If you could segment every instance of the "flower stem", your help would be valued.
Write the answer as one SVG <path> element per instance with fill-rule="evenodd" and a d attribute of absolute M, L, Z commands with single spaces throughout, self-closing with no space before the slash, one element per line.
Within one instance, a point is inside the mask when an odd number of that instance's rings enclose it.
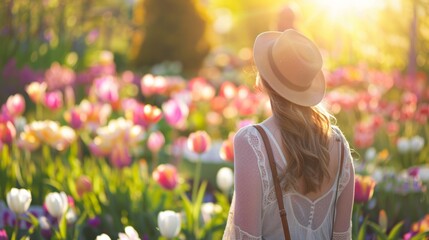
<path fill-rule="evenodd" d="M 14 229 L 14 231 L 12 235 L 11 240 L 16 240 L 17 238 L 19 227 L 19 222 L 20 220 L 18 214 L 16 214 L 16 219 Z"/>
<path fill-rule="evenodd" d="M 200 157 L 200 155 L 197 160 L 195 174 L 193 185 L 192 192 L 192 202 L 194 203 L 195 199 L 196 201 L 196 196 L 198 191 L 198 187 L 200 179 L 201 169 L 201 165 L 202 165 Z"/>

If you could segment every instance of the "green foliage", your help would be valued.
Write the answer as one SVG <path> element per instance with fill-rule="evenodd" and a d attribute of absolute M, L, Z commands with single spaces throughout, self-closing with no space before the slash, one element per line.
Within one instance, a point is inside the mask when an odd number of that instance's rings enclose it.
<path fill-rule="evenodd" d="M 195 73 L 201 65 L 204 59 L 211 49 L 211 38 L 208 26 L 209 21 L 206 9 L 196 0 L 145 0 L 141 4 L 137 4 L 134 8 L 144 8 L 142 29 L 144 36 L 142 42 L 135 42 L 131 50 L 138 53 L 134 60 L 135 67 L 143 67 L 152 66 L 167 61 L 179 61 L 183 66 L 185 73 Z"/>

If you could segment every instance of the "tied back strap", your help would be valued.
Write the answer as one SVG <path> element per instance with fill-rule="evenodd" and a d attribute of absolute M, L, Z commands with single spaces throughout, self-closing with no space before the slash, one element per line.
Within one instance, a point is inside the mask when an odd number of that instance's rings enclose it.
<path fill-rule="evenodd" d="M 337 140 L 340 144 L 341 150 L 341 155 L 339 172 L 336 185 L 336 189 L 334 201 L 333 210 L 332 223 L 331 240 L 333 239 L 334 226 L 335 222 L 336 214 L 336 205 L 338 193 L 339 181 L 341 177 L 343 165 L 344 159 L 344 145 L 339 139 Z"/>
<path fill-rule="evenodd" d="M 282 223 L 284 234 L 286 240 L 291 240 L 287 219 L 286 212 L 284 208 L 283 197 L 278 176 L 277 171 L 275 164 L 271 146 L 268 137 L 266 133 L 262 127 L 258 125 L 255 125 L 256 130 L 257 129 L 261 136 L 263 140 L 266 149 L 271 170 L 277 199 L 279 210 L 280 216 Z"/>

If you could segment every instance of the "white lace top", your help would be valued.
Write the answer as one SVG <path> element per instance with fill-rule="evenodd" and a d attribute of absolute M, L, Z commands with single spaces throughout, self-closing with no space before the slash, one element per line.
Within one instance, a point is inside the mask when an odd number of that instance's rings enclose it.
<path fill-rule="evenodd" d="M 234 159 L 235 183 L 234 194 L 223 239 L 284 239 L 283 231 L 270 169 L 265 147 L 262 138 L 253 126 L 248 126 L 239 130 L 236 135 L 234 141 L 235 161 Z M 339 165 L 340 153 L 341 149 L 337 141 L 331 141 L 329 170 L 334 179 L 322 185 L 323 191 L 316 195 L 312 194 L 303 195 L 295 191 L 284 192 L 283 195 L 290 233 L 292 239 L 330 239 L 332 227 L 333 209 Z M 339 183 L 333 239 L 351 239 L 351 218 L 354 195 L 354 169 L 349 146 L 341 132 L 337 127 L 333 127 L 333 138 L 342 139 L 345 149 L 343 168 Z M 269 137 L 278 171 L 282 172 L 286 165 L 287 161 L 281 150 L 280 132 L 271 118 L 261 124 Z"/>

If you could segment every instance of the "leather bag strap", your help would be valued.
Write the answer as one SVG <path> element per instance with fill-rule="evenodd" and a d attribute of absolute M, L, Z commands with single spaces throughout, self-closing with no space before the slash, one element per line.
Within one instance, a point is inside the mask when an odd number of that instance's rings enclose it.
<path fill-rule="evenodd" d="M 260 134 L 263 140 L 266 149 L 271 170 L 277 199 L 279 210 L 281 220 L 283 228 L 284 234 L 286 240 L 291 240 L 288 225 L 287 219 L 286 212 L 284 208 L 283 198 L 282 191 L 280 186 L 280 182 L 278 176 L 277 170 L 275 164 L 271 146 L 267 135 L 265 131 L 262 127 L 258 125 L 254 125 Z"/>
<path fill-rule="evenodd" d="M 344 157 L 344 145 L 341 140 L 338 139 L 337 141 L 339 142 L 341 149 L 341 155 L 339 173 L 337 179 L 335 196 L 334 200 L 333 211 L 332 224 L 331 239 L 333 239 L 334 227 L 335 222 L 336 206 L 338 193 L 339 181 L 341 177 L 343 167 Z"/>

